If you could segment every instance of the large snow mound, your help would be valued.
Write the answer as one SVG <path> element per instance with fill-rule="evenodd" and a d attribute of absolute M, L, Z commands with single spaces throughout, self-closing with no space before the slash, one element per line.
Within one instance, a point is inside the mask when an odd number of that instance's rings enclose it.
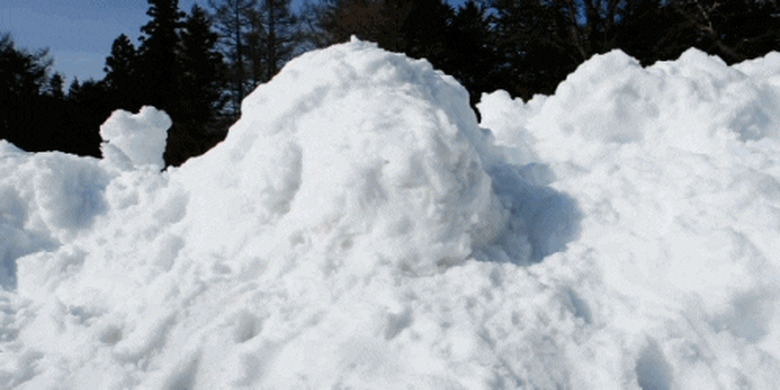
<path fill-rule="evenodd" d="M 28 154 L 0 140 L 0 387 L 12 389 L 138 389 L 411 388 L 427 389 L 602 388 L 772 388 L 780 378 L 780 135 L 780 57 L 777 53 L 732 67 L 695 50 L 645 69 L 619 51 L 592 58 L 567 79 L 553 96 L 538 96 L 526 104 L 501 91 L 482 97 L 480 125 L 469 107 L 467 92 L 455 81 L 427 64 L 355 40 L 291 60 L 279 75 L 244 99 L 242 116 L 221 145 L 180 167 L 160 172 L 167 116 L 148 106 L 136 115 L 117 111 L 102 127 L 104 159 L 83 158 L 57 153 Z"/>

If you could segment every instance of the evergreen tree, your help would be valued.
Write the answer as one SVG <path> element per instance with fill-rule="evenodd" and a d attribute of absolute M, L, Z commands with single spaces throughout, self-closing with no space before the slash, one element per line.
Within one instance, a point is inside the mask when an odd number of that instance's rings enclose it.
<path fill-rule="evenodd" d="M 443 60 L 445 41 L 449 23 L 454 11 L 441 0 L 331 0 L 322 4 L 319 9 L 317 26 L 325 37 L 324 43 L 329 44 L 345 41 L 353 34 L 361 39 L 374 42 L 386 50 L 401 52 L 416 58 L 426 58 L 436 66 Z"/>
<path fill-rule="evenodd" d="M 442 0 L 385 0 L 385 8 L 390 7 L 407 9 L 405 18 L 401 22 L 400 40 L 402 40 L 400 50 L 414 58 L 425 58 L 439 68 L 444 58 L 445 48 L 445 43 L 448 37 L 448 26 L 454 15 L 453 9 Z"/>
<path fill-rule="evenodd" d="M 60 100 L 64 99 L 64 78 L 62 74 L 58 73 L 54 73 L 49 79 L 47 84 L 46 91 L 47 95 Z"/>
<path fill-rule="evenodd" d="M 99 156 L 99 134 L 83 120 L 87 115 L 81 115 L 80 107 L 64 99 L 62 89 L 65 78 L 57 72 L 49 78 L 48 74 L 53 62 L 45 49 L 31 53 L 26 50 L 17 49 L 9 34 L 0 35 L 0 95 L 0 139 L 5 139 L 28 151 L 40 151 L 57 150 L 84 155 Z"/>
<path fill-rule="evenodd" d="M 669 17 L 668 4 L 674 3 L 657 0 L 491 0 L 490 4 L 497 48 L 502 57 L 498 66 L 502 74 L 502 82 L 511 93 L 528 99 L 535 93 L 553 93 L 558 84 L 580 64 L 595 54 L 603 53 L 616 48 L 623 48 L 647 64 L 660 57 L 668 58 L 674 45 L 668 38 L 669 34 L 675 31 L 675 18 Z"/>
<path fill-rule="evenodd" d="M 176 119 L 179 114 L 176 110 L 176 100 L 178 96 L 178 87 L 177 83 L 180 72 L 180 67 L 177 60 L 178 33 L 183 15 L 178 9 L 178 0 L 148 0 L 150 7 L 146 13 L 152 19 L 140 29 L 146 35 L 141 37 L 141 44 L 139 48 L 140 61 L 139 66 L 141 84 L 144 88 L 143 103 L 148 104 L 167 111 L 172 118 Z"/>
<path fill-rule="evenodd" d="M 138 72 L 138 55 L 136 49 L 126 35 L 122 34 L 113 41 L 110 55 L 106 58 L 104 70 L 107 73 L 104 79 L 113 108 L 119 108 L 134 112 L 138 110 L 142 104 L 142 96 L 139 96 L 139 88 L 140 82 Z"/>
<path fill-rule="evenodd" d="M 312 13 L 316 14 L 315 21 L 308 23 L 312 31 L 310 35 L 319 37 L 311 39 L 318 47 L 322 47 L 349 40 L 351 35 L 355 35 L 361 39 L 379 43 L 382 27 L 379 21 L 382 4 L 381 0 L 325 0 L 318 5 L 311 5 Z M 384 48 L 392 50 L 386 42 Z"/>
<path fill-rule="evenodd" d="M 201 7 L 194 5 L 182 26 L 177 52 L 181 72 L 178 79 L 179 93 L 176 105 L 174 123 L 169 131 L 164 156 L 167 165 L 179 165 L 190 157 L 202 154 L 223 138 L 225 134 L 224 129 L 225 124 L 219 121 L 224 102 L 222 91 L 224 69 L 221 55 L 217 49 L 218 35 L 212 31 L 210 17 Z"/>
<path fill-rule="evenodd" d="M 498 56 L 493 39 L 493 33 L 488 22 L 488 16 L 485 8 L 479 5 L 474 0 L 470 0 L 457 10 L 450 24 L 445 46 L 444 60 L 441 66 L 444 71 L 453 76 L 470 92 L 472 105 L 477 103 L 482 92 L 490 92 L 505 87 L 497 80 L 498 74 L 495 69 L 498 62 Z"/>
<path fill-rule="evenodd" d="M 77 77 L 74 77 L 74 78 L 69 87 L 67 95 L 67 99 L 71 99 L 79 94 L 81 89 L 81 85 Z"/>
<path fill-rule="evenodd" d="M 87 152 L 75 152 L 79 154 L 88 154 L 96 156 L 100 156 L 99 146 L 101 141 L 99 130 L 100 126 L 109 116 L 114 108 L 109 98 L 108 88 L 103 80 L 95 80 L 89 79 L 81 83 L 75 78 L 70 87 L 66 101 L 70 104 L 70 108 L 66 120 L 71 123 L 73 139 L 78 141 L 79 147 Z"/>
<path fill-rule="evenodd" d="M 6 139 L 27 150 L 36 149 L 35 129 L 32 125 L 39 117 L 38 107 L 41 100 L 40 97 L 45 88 L 47 77 L 52 61 L 45 50 L 41 50 L 35 53 L 31 53 L 26 50 L 17 49 L 11 35 L 7 33 L 0 36 L 0 139 Z"/>
<path fill-rule="evenodd" d="M 48 72 L 53 62 L 45 48 L 34 53 L 30 53 L 25 50 L 17 50 L 10 34 L 6 33 L 0 36 L 0 78 L 0 90 L 4 91 L 3 97 L 8 97 L 12 95 L 19 97 L 34 96 L 39 94 L 43 89 L 48 76 Z"/>
<path fill-rule="evenodd" d="M 559 82 L 587 57 L 578 25 L 571 25 L 577 21 L 577 10 L 559 1 L 549 1 L 493 0 L 491 4 L 491 22 L 494 26 L 496 47 L 501 56 L 496 66 L 497 71 L 501 74 L 501 82 L 511 94 L 527 99 L 536 93 L 552 93 Z"/>
<path fill-rule="evenodd" d="M 182 71 L 181 76 L 181 98 L 186 120 L 198 124 L 209 124 L 217 117 L 224 103 L 221 90 L 223 78 L 223 71 L 222 56 L 217 49 L 218 35 L 211 30 L 211 21 L 205 11 L 197 5 L 194 5 L 183 26 L 179 48 L 180 58 Z"/>
<path fill-rule="evenodd" d="M 617 47 L 639 60 L 644 65 L 650 65 L 659 60 L 669 60 L 676 59 L 682 52 L 690 47 L 690 43 L 694 41 L 693 36 L 682 27 L 682 19 L 671 10 L 664 0 L 633 0 L 625 10 L 621 21 L 616 28 Z"/>
<path fill-rule="evenodd" d="M 689 46 L 695 46 L 711 54 L 716 54 L 729 63 L 741 61 L 759 56 L 774 50 L 780 50 L 780 2 L 761 0 L 725 1 L 705 0 L 681 0 L 667 3 L 669 8 L 679 17 L 679 24 L 675 30 L 677 41 Z"/>

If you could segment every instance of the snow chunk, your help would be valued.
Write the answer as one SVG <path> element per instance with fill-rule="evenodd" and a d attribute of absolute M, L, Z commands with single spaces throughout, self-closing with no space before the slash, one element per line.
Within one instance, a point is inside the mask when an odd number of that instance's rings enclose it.
<path fill-rule="evenodd" d="M 115 110 L 112 114 L 100 128 L 100 134 L 104 141 L 100 146 L 105 160 L 114 165 L 123 169 L 147 165 L 159 169 L 164 167 L 163 153 L 165 149 L 165 144 L 167 132 L 172 123 L 169 117 L 162 111 L 150 106 L 143 106 L 137 115 L 123 110 Z"/>

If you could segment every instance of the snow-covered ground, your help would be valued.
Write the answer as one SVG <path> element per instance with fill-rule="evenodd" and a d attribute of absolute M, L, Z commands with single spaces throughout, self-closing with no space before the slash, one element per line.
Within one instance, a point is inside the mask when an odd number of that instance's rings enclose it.
<path fill-rule="evenodd" d="M 0 389 L 772 389 L 780 383 L 780 53 L 733 66 L 695 50 L 688 51 L 678 60 L 644 68 L 620 51 L 594 57 L 569 76 L 553 96 L 538 96 L 526 104 L 499 91 L 482 97 L 479 125 L 462 87 L 427 64 L 356 41 L 301 55 L 243 101 L 243 115 L 221 145 L 180 167 L 160 172 L 168 116 L 148 106 L 136 115 L 116 111 L 102 127 L 104 160 L 53 153 L 28 154 L 0 140 Z"/>

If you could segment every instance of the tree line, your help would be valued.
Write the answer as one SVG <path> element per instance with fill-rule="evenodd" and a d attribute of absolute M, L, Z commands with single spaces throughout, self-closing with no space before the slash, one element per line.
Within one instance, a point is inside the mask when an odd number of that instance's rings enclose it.
<path fill-rule="evenodd" d="M 455 8 L 443 0 L 324 0 L 306 3 L 295 13 L 289 0 L 209 0 L 206 9 L 196 5 L 187 12 L 180 11 L 177 0 L 148 0 L 148 22 L 141 27 L 136 46 L 126 34 L 115 38 L 105 64 L 105 77 L 100 80 L 73 81 L 65 93 L 63 75 L 51 72 L 52 60 L 45 50 L 31 52 L 16 47 L 9 33 L 0 37 L 0 136 L 29 151 L 58 150 L 99 157 L 99 126 L 115 108 L 137 111 L 142 105 L 153 105 L 166 111 L 173 120 L 164 157 L 167 165 L 179 165 L 190 157 L 205 152 L 224 137 L 229 126 L 240 116 L 242 99 L 258 85 L 269 81 L 293 55 L 347 40 L 352 35 L 377 43 L 382 48 L 429 60 L 434 66 L 455 77 L 468 89 L 474 104 L 482 93 L 502 88 L 525 100 L 538 93 L 549 94 L 577 66 L 595 54 L 620 48 L 646 65 L 675 58 L 692 46 L 734 63 L 780 49 L 780 2 L 776 0 L 677 0 L 469 0 Z"/>

